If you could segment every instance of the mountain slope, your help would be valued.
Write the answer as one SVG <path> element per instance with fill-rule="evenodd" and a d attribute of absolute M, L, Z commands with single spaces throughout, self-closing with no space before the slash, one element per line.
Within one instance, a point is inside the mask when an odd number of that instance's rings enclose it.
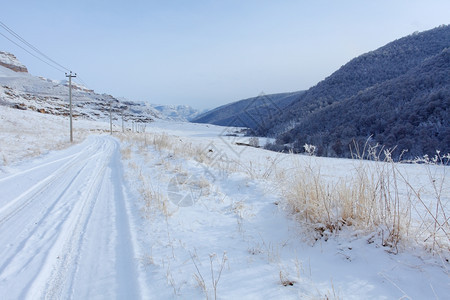
<path fill-rule="evenodd" d="M 407 149 L 406 157 L 412 157 L 421 156 L 425 154 L 433 155 L 437 148 L 444 153 L 450 153 L 450 47 L 437 55 L 425 60 L 418 66 L 412 69 L 405 74 L 365 90 L 350 98 L 333 104 L 310 114 L 301 120 L 295 128 L 279 136 L 279 143 L 293 143 L 295 149 L 301 149 L 305 143 L 318 145 L 319 155 L 351 157 L 349 148 L 353 143 L 353 139 L 362 144 L 370 137 L 372 144 L 377 143 L 391 149 L 397 147 L 395 154 L 398 158 L 402 150 Z"/>
<path fill-rule="evenodd" d="M 262 94 L 258 96 L 234 102 L 230 104 L 224 105 L 209 111 L 193 119 L 192 122 L 199 123 L 208 123 L 217 125 L 237 127 L 246 127 L 254 129 L 258 129 L 260 127 L 265 127 L 265 123 L 268 118 L 275 113 L 280 112 L 305 92 L 300 91 L 299 92 L 283 93 L 266 95 Z"/>
<path fill-rule="evenodd" d="M 273 134 L 277 135 L 290 129 L 290 123 L 299 121 L 311 113 L 320 110 L 329 105 L 349 98 L 366 89 L 402 75 L 421 64 L 426 59 L 438 54 L 450 45 L 450 26 L 446 25 L 420 33 L 416 33 L 392 42 L 374 51 L 362 55 L 352 60 L 328 77 L 310 89 L 282 112 L 273 116 L 267 123 L 267 127 L 257 131 L 262 135 Z"/>
<path fill-rule="evenodd" d="M 376 50 L 362 55 L 352 60 L 328 77 L 310 89 L 301 97 L 282 112 L 273 116 L 265 128 L 257 132 L 262 135 L 273 134 L 277 135 L 291 129 L 290 123 L 297 122 L 311 113 L 332 104 L 349 98 L 366 89 L 402 75 L 421 64 L 424 60 L 438 54 L 450 45 L 450 26 L 446 25 L 420 33 L 415 33 L 392 42 Z"/>

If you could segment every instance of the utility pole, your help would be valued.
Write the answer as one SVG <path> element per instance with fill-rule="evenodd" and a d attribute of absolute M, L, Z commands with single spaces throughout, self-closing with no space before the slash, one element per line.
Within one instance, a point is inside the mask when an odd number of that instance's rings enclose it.
<path fill-rule="evenodd" d="M 112 99 L 110 102 L 110 112 L 109 110 L 110 114 L 110 133 L 112 136 Z"/>
<path fill-rule="evenodd" d="M 124 112 L 125 108 L 123 108 L 121 112 L 122 112 L 122 133 L 124 133 Z"/>
<path fill-rule="evenodd" d="M 73 140 L 73 136 L 72 121 L 72 92 L 71 81 L 72 77 L 76 77 L 76 73 L 74 74 L 73 75 L 71 70 L 69 74 L 65 73 L 65 76 L 69 78 L 69 99 L 70 123 L 70 141 L 72 144 Z"/>

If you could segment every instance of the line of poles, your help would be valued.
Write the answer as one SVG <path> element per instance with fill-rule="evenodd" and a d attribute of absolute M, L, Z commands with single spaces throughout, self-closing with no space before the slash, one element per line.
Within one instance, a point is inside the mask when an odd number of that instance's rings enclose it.
<path fill-rule="evenodd" d="M 73 143 L 73 124 L 72 117 L 73 119 L 72 106 L 72 78 L 76 77 L 78 74 L 70 72 L 65 74 L 69 79 L 69 108 L 70 130 L 70 142 Z M 133 120 L 131 131 L 139 133 L 145 133 L 146 125 L 141 123 L 135 122 Z M 113 116 L 112 99 L 109 102 L 109 108 L 110 130 L 110 134 L 113 135 Z M 121 109 L 121 118 L 122 132 L 125 133 L 125 120 L 124 113 L 127 109 L 127 107 Z"/>

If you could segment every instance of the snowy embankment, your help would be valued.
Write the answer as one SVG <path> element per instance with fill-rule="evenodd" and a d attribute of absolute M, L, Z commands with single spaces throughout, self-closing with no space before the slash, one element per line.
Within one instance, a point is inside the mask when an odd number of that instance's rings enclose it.
<path fill-rule="evenodd" d="M 352 179 L 361 164 L 371 170 L 376 163 L 280 154 L 250 147 L 237 146 L 236 143 L 247 143 L 246 137 L 226 136 L 223 128 L 205 125 L 161 122 L 152 124 L 145 134 L 123 136 L 122 151 L 127 171 L 127 179 L 136 192 L 141 194 L 141 207 L 144 231 L 141 269 L 147 273 L 147 293 L 162 298 L 177 296 L 183 297 L 232 298 L 312 298 L 375 299 L 409 297 L 418 299 L 440 297 L 445 297 L 449 289 L 448 262 L 449 257 L 447 239 L 444 235 L 442 247 L 431 255 L 425 250 L 429 245 L 401 232 L 400 241 L 394 245 L 385 242 L 389 231 L 388 223 L 379 231 L 359 226 L 342 226 L 338 231 L 322 231 L 296 219 L 291 213 L 285 198 L 285 191 L 296 173 L 309 169 L 319 170 L 320 178 L 331 186 L 339 182 Z M 440 178 L 443 187 L 440 196 L 443 203 L 447 203 L 450 192 L 449 177 L 445 178 L 446 167 L 406 165 L 398 167 L 406 178 L 423 193 L 422 199 L 432 199 L 434 193 L 430 183 L 430 175 Z M 399 199 L 406 198 L 408 191 L 400 185 L 395 192 Z M 423 209 L 418 204 L 410 214 L 423 216 Z M 160 285 L 167 285 L 169 289 L 161 290 Z"/>
<path fill-rule="evenodd" d="M 125 298 L 200 298 L 239 299 L 296 298 L 373 299 L 410 298 L 415 299 L 445 298 L 450 288 L 448 248 L 442 247 L 432 255 L 424 250 L 428 243 L 421 244 L 412 238 L 401 240 L 394 251 L 392 246 L 383 246 L 383 231 L 364 230 L 360 227 L 345 226 L 335 231 L 319 231 L 292 215 L 286 192 L 296 175 L 308 169 L 320 170 L 320 178 L 331 184 L 350 178 L 361 162 L 347 160 L 285 155 L 235 144 L 248 141 L 220 127 L 205 125 L 157 121 L 146 128 L 146 133 L 115 133 L 116 138 L 105 136 L 92 136 L 81 142 L 91 129 L 106 129 L 108 124 L 77 121 L 75 138 L 81 143 L 70 147 L 66 142 L 67 120 L 63 118 L 2 108 L 0 184 L 0 243 L 5 246 L 0 250 L 0 295 L 5 299 L 68 298 L 82 299 Z M 429 175 L 420 166 L 406 165 L 398 168 L 425 195 L 423 199 L 433 199 L 433 188 L 427 183 L 431 174 L 443 179 L 441 197 L 445 205 L 449 200 L 450 190 L 449 178 L 444 176 L 448 168 L 431 166 Z M 401 187 L 397 191 L 401 198 L 409 192 Z M 421 215 L 421 208 L 409 213 Z M 37 158 L 24 158 L 42 154 Z"/>
<path fill-rule="evenodd" d="M 48 114 L 41 114 L 31 111 L 27 111 L 15 109 L 4 106 L 0 106 L 0 167 L 10 165 L 21 161 L 25 159 L 42 155 L 54 150 L 59 150 L 70 146 L 69 137 L 69 117 L 65 118 Z M 75 119 L 76 125 L 74 128 L 74 142 L 78 143 L 84 140 L 88 135 L 103 132 L 110 129 L 106 123 Z"/>

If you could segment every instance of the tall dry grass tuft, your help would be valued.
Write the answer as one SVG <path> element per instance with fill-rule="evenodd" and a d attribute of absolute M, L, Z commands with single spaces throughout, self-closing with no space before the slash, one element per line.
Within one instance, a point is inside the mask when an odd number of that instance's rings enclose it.
<path fill-rule="evenodd" d="M 362 152 L 358 151 L 358 159 L 354 171 L 343 178 L 336 180 L 322 175 L 319 166 L 314 164 L 314 158 L 308 158 L 306 164 L 296 160 L 297 164 L 294 168 L 295 172 L 291 177 L 284 176 L 280 185 L 288 206 L 299 222 L 314 230 L 316 239 L 322 237 L 327 238 L 330 234 L 339 230 L 344 226 L 349 226 L 366 233 L 376 233 L 380 235 L 383 246 L 389 246 L 393 252 L 398 252 L 398 246 L 401 241 L 408 241 L 420 244 L 434 253 L 450 250 L 448 205 L 449 197 L 444 196 L 444 192 L 449 190 L 448 181 L 446 175 L 447 156 L 426 161 L 421 160 L 419 166 L 428 174 L 429 182 L 418 182 L 412 178 L 408 178 L 402 163 L 394 162 L 391 155 L 391 151 L 374 147 L 367 147 Z M 424 186 L 431 187 L 432 195 L 424 196 Z M 385 159 L 380 159 L 381 154 Z"/>
<path fill-rule="evenodd" d="M 228 260 L 226 252 L 224 252 L 220 261 L 217 258 L 217 254 L 213 253 L 209 255 L 210 263 L 211 287 L 212 292 L 214 296 L 214 299 L 218 299 L 217 298 L 218 285 L 223 271 L 226 264 Z M 209 299 L 209 291 L 208 286 L 200 270 L 196 260 L 199 260 L 197 255 L 195 252 L 195 256 L 190 252 L 189 252 L 193 263 L 197 272 L 193 274 L 194 279 L 196 280 L 198 285 L 205 294 L 206 299 Z M 215 259 L 217 266 L 215 269 L 214 264 Z"/>
<path fill-rule="evenodd" d="M 141 211 L 144 217 L 151 220 L 155 214 L 160 213 L 167 218 L 174 214 L 173 206 L 170 205 L 168 197 L 159 190 L 159 186 L 154 186 L 150 177 L 144 174 L 142 167 L 132 161 L 128 163 L 134 178 L 136 178 L 139 184 L 137 190 L 141 196 L 143 206 L 141 207 Z M 118 135 L 122 142 L 128 142 L 122 144 L 121 153 L 123 158 L 127 160 L 131 159 L 133 155 L 133 151 L 138 151 L 147 162 L 149 156 L 147 147 L 151 144 L 152 145 L 163 147 L 168 143 L 163 135 L 154 136 L 149 134 L 128 132 L 123 134 Z"/>
<path fill-rule="evenodd" d="M 450 254 L 450 230 L 448 205 L 450 201 L 450 181 L 447 177 L 448 166 L 450 161 L 450 153 L 442 155 L 436 150 L 436 155 L 431 158 L 427 156 L 410 161 L 411 163 L 420 164 L 425 174 L 427 175 L 429 184 L 428 198 L 424 189 L 410 183 L 406 175 L 401 172 L 399 174 L 413 196 L 413 210 L 420 220 L 416 227 L 416 236 L 425 244 L 433 254 L 437 250 L 446 250 Z M 450 257 L 446 257 L 448 262 Z"/>

